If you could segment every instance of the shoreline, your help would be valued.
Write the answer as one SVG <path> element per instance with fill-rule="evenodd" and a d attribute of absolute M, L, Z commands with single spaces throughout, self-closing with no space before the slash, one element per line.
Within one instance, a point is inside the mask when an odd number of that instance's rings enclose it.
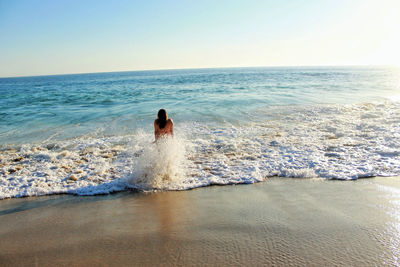
<path fill-rule="evenodd" d="M 332 266 L 355 265 L 371 266 L 384 264 L 397 265 L 400 258 L 400 218 L 398 214 L 400 206 L 400 176 L 353 180 L 352 184 L 336 180 L 312 179 L 293 179 L 271 178 L 261 183 L 225 186 L 210 186 L 183 191 L 141 192 L 124 191 L 106 195 L 80 196 L 66 194 L 34 197 L 4 199 L 0 201 L 0 261 L 1 265 L 74 265 L 78 266 L 91 265 L 110 266 L 130 265 L 149 266 L 160 265 L 171 266 L 204 265 L 263 266 L 268 265 L 289 266 L 309 265 L 313 266 L 324 265 Z"/>
<path fill-rule="evenodd" d="M 310 180 L 319 179 L 317 180 L 333 181 L 350 182 L 360 180 L 377 178 L 396 177 L 400 177 L 400 176 L 371 176 L 359 177 L 355 179 L 345 179 L 333 178 L 311 177 L 288 177 L 274 176 L 271 176 L 264 179 L 266 180 L 250 183 L 246 182 L 238 183 L 230 183 L 224 184 L 212 183 L 207 185 L 203 185 L 196 187 L 188 188 L 180 190 L 179 189 L 175 190 L 174 189 L 168 190 L 159 189 L 151 190 L 142 190 L 132 187 L 128 187 L 122 190 L 94 194 L 90 194 L 64 193 L 52 193 L 40 195 L 27 195 L 15 197 L 10 197 L 0 198 L 0 203 L 4 200 L 17 199 L 32 198 L 36 198 L 54 196 L 65 196 L 88 197 L 92 197 L 109 195 L 122 193 L 126 192 L 137 193 L 149 193 L 172 192 L 191 191 L 193 190 L 216 186 L 219 187 L 232 186 L 249 185 L 254 184 L 263 183 L 271 179 L 293 179 Z"/>

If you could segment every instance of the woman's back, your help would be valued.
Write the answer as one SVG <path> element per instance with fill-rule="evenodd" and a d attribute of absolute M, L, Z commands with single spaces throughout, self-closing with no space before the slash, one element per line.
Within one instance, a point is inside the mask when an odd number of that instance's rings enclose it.
<path fill-rule="evenodd" d="M 158 117 L 157 118 L 154 122 L 155 135 L 155 139 L 156 141 L 162 136 L 169 135 L 173 136 L 173 128 L 174 124 L 172 119 L 168 118 L 168 116 L 165 110 L 164 109 L 160 109 L 158 113 Z"/>

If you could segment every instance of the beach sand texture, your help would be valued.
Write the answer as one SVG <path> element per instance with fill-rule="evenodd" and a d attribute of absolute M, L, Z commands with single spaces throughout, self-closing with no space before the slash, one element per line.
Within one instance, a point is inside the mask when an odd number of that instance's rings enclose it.
<path fill-rule="evenodd" d="M 89 197 L 64 195 L 1 200 L 0 205 L 0 266 L 52 266 L 56 265 L 91 266 L 312 266 L 373 266 L 386 264 L 392 266 L 400 264 L 400 177 L 382 177 L 349 181 L 331 181 L 320 179 L 306 179 L 272 178 L 262 183 L 249 185 L 208 187 L 187 191 L 146 193 L 124 192 L 110 195 Z"/>

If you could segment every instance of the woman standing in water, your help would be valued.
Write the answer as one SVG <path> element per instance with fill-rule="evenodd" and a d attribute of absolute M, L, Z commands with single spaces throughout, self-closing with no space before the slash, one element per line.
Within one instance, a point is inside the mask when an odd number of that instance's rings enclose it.
<path fill-rule="evenodd" d="M 173 129 L 174 123 L 173 125 L 173 120 L 169 118 L 165 109 L 160 109 L 158 112 L 157 118 L 154 122 L 155 136 L 155 141 L 157 141 L 160 137 L 169 135 L 173 137 Z"/>

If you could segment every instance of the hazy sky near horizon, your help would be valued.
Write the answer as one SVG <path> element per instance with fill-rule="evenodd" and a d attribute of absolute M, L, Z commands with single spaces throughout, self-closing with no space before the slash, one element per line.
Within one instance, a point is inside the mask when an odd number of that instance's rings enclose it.
<path fill-rule="evenodd" d="M 62 0 L 58 1 L 0 0 L 0 77 L 94 72 L 181 68 L 268 66 L 354 65 L 400 64 L 400 0 L 290 0 L 286 1 L 252 0 L 237 0 L 170 1 L 166 0 L 130 1 L 120 0 L 108 1 Z"/>

